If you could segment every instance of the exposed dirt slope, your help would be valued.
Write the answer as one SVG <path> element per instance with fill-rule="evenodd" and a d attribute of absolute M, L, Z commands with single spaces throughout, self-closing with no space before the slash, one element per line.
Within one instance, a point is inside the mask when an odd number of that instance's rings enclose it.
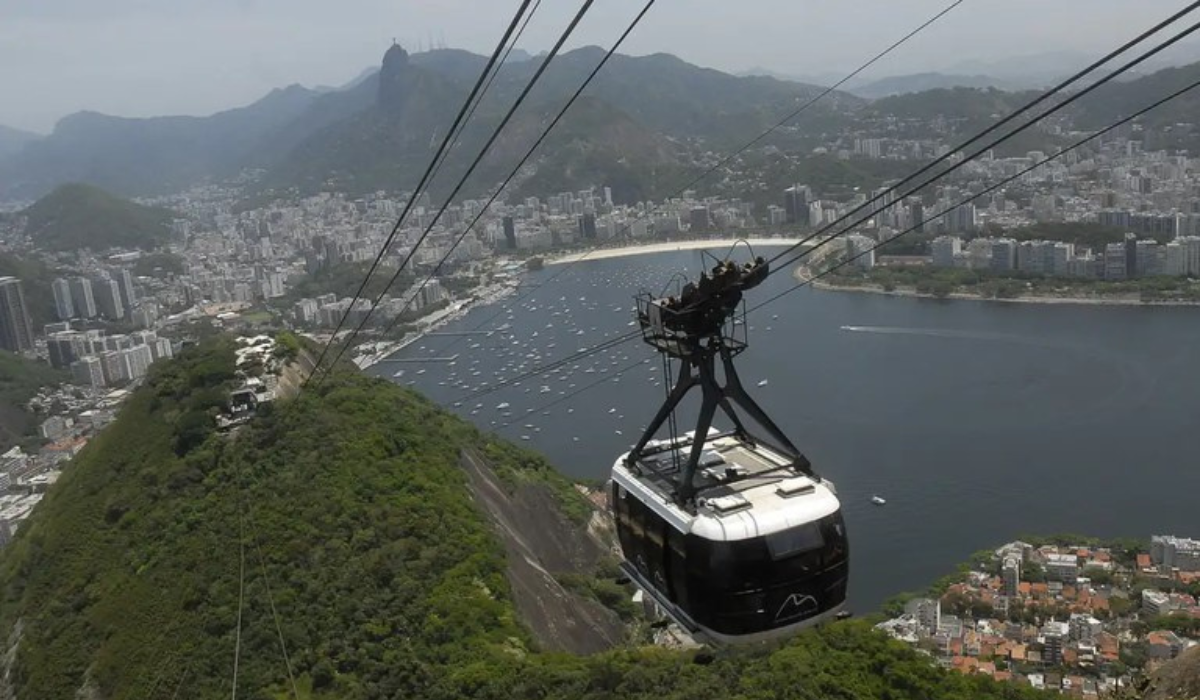
<path fill-rule="evenodd" d="M 473 498 L 490 519 L 506 548 L 509 580 L 516 608 L 543 648 L 547 650 L 587 654 L 610 648 L 622 642 L 625 629 L 616 615 L 595 601 L 568 591 L 555 580 L 555 574 L 589 573 L 605 554 L 604 548 L 588 534 L 586 528 L 571 522 L 560 510 L 551 492 L 541 484 L 522 484 L 511 493 L 499 480 L 483 457 L 472 451 L 463 451 L 459 462 L 468 475 Z"/>

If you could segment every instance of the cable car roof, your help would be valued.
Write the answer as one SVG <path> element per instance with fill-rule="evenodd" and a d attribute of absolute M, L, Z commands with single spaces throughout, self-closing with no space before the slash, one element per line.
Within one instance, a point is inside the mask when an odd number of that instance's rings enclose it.
<path fill-rule="evenodd" d="M 695 514 L 680 508 L 672 496 L 678 474 L 675 465 L 684 461 L 683 454 L 677 462 L 672 453 L 689 449 L 690 435 L 672 448 L 668 440 L 654 445 L 661 451 L 638 460 L 641 473 L 635 475 L 625 463 L 623 454 L 614 466 L 612 478 L 678 530 L 715 541 L 735 541 L 766 535 L 816 521 L 837 511 L 839 503 L 830 481 L 812 478 L 789 469 L 789 461 L 763 445 L 751 446 L 731 435 L 708 439 L 697 473 L 697 506 Z"/>

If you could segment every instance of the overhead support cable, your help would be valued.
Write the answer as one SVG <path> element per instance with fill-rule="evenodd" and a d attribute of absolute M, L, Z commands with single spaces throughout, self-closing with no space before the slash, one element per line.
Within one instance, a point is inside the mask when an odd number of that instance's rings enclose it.
<path fill-rule="evenodd" d="M 408 300 L 404 306 L 384 331 L 384 336 L 392 330 L 429 282 L 434 278 L 465 238 L 469 234 L 499 196 L 539 148 L 609 60 L 616 52 L 654 4 L 657 0 L 649 0 L 640 12 L 606 53 L 545 129 L 483 206 L 446 253 Z"/>
<path fill-rule="evenodd" d="M 1200 7 L 1200 1 L 1195 1 L 1043 93 L 950 151 L 885 189 L 832 222 L 823 226 L 793 245 L 770 258 L 772 265 L 873 204 L 894 194 L 901 187 L 913 181 L 1042 103 L 1071 86 L 1097 69 Z M 1196 31 L 1200 25 L 1193 25 L 1187 29 L 1111 72 L 1100 80 L 1070 95 L 1066 99 L 1004 135 L 980 147 L 945 170 L 894 198 L 901 200 L 964 166 L 1014 136 L 1032 127 L 1047 117 L 1059 111 Z M 865 222 L 892 204 L 888 202 L 847 226 L 846 231 Z"/>
<path fill-rule="evenodd" d="M 447 198 L 397 268 L 388 282 L 367 311 L 358 325 L 342 345 L 332 365 L 336 365 L 361 331 L 368 323 L 379 303 L 391 288 L 450 205 L 487 154 L 551 63 L 596 0 L 585 0 L 565 30 L 560 36 L 513 104 Z M 330 372 L 329 367 L 318 381 L 318 386 Z"/>
<path fill-rule="evenodd" d="M 853 79 L 922 32 L 961 4 L 965 0 L 955 0 L 888 47 L 865 62 L 832 85 L 808 100 L 747 143 L 668 195 L 666 201 L 679 196 L 771 134 L 795 119 L 838 88 Z M 470 330 L 478 330 L 491 323 L 509 308 L 528 297 L 531 291 L 521 293 L 507 304 L 502 304 L 497 312 L 485 318 Z M 542 283 L 548 284 L 568 271 L 574 265 L 586 259 L 599 248 L 592 248 L 568 262 L 564 263 Z M 624 225 L 617 235 L 627 233 L 634 223 L 644 219 L 660 209 L 662 205 L 654 205 L 645 212 Z M 461 338 L 449 344 L 448 349 L 460 342 Z"/>
<path fill-rule="evenodd" d="M 315 363 L 313 371 L 305 381 L 304 387 L 321 368 L 322 363 L 357 302 L 362 296 L 370 279 L 389 251 L 403 223 L 421 192 L 425 190 L 433 175 L 459 133 L 460 128 L 464 125 L 469 111 L 473 113 L 472 105 L 480 94 L 485 82 L 530 4 L 533 0 L 523 0 L 473 87 L 467 98 L 462 105 L 450 129 L 442 141 L 405 206 L 355 293 L 351 303 L 343 315 Z"/>
<path fill-rule="evenodd" d="M 845 259 L 827 269 L 804 280 L 776 295 L 749 309 L 748 314 L 806 286 L 810 286 L 818 280 L 895 240 L 922 227 L 926 224 L 953 210 L 978 198 L 984 196 L 1085 145 L 1200 86 L 1200 79 L 1186 86 L 1118 121 L 1025 168 L 1013 175 L 1005 178 L 977 193 L 973 194 L 891 237 Z"/>

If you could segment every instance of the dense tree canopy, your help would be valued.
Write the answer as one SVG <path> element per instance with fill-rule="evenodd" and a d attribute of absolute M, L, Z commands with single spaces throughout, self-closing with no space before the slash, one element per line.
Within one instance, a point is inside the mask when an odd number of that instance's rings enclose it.
<path fill-rule="evenodd" d="M 699 652 L 630 647 L 589 657 L 540 653 L 512 605 L 502 546 L 469 495 L 458 457 L 465 447 L 484 455 L 509 487 L 530 479 L 547 484 L 576 523 L 588 517 L 587 503 L 542 458 L 481 433 L 413 392 L 348 370 L 334 375 L 319 388 L 274 407 L 231 436 L 215 433 L 212 418 L 233 378 L 232 343 L 220 335 L 159 366 L 125 406 L 118 420 L 85 449 L 0 557 L 0 639 L 17 643 L 8 678 L 18 698 L 71 698 L 82 688 L 106 699 L 154 697 L 211 698 L 229 694 L 235 645 L 240 642 L 239 686 L 245 698 L 286 697 L 293 675 L 301 697 L 314 698 L 769 698 L 1034 698 L 1034 692 L 946 673 L 912 650 L 856 621 L 801 635 L 780 649 Z M 594 591 L 619 606 L 619 592 L 603 586 Z"/>

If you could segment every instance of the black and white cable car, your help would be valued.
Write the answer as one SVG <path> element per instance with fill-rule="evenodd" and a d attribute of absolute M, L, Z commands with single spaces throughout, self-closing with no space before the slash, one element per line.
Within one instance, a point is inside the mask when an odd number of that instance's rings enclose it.
<path fill-rule="evenodd" d="M 743 291 L 759 284 L 768 272 L 761 258 L 745 267 L 722 261 L 696 285 L 688 284 L 678 297 L 655 298 L 643 293 L 638 299 L 638 318 L 646 341 L 670 359 L 680 361 L 679 374 L 667 398 L 637 444 L 613 465 L 610 498 L 623 556 L 622 570 L 671 618 L 699 640 L 722 644 L 771 640 L 840 616 L 845 605 L 848 576 L 848 541 L 834 485 L 815 474 L 805 458 L 743 389 L 732 359 L 746 348 L 744 324 L 735 322 Z M 696 386 L 701 387 L 702 401 L 695 431 L 656 440 L 653 435 L 672 418 L 682 398 Z M 770 439 L 751 436 L 733 406 L 755 419 Z M 718 407 L 732 421 L 733 430 L 722 433 L 711 428 Z M 719 358 L 724 382 L 717 379 Z"/>

